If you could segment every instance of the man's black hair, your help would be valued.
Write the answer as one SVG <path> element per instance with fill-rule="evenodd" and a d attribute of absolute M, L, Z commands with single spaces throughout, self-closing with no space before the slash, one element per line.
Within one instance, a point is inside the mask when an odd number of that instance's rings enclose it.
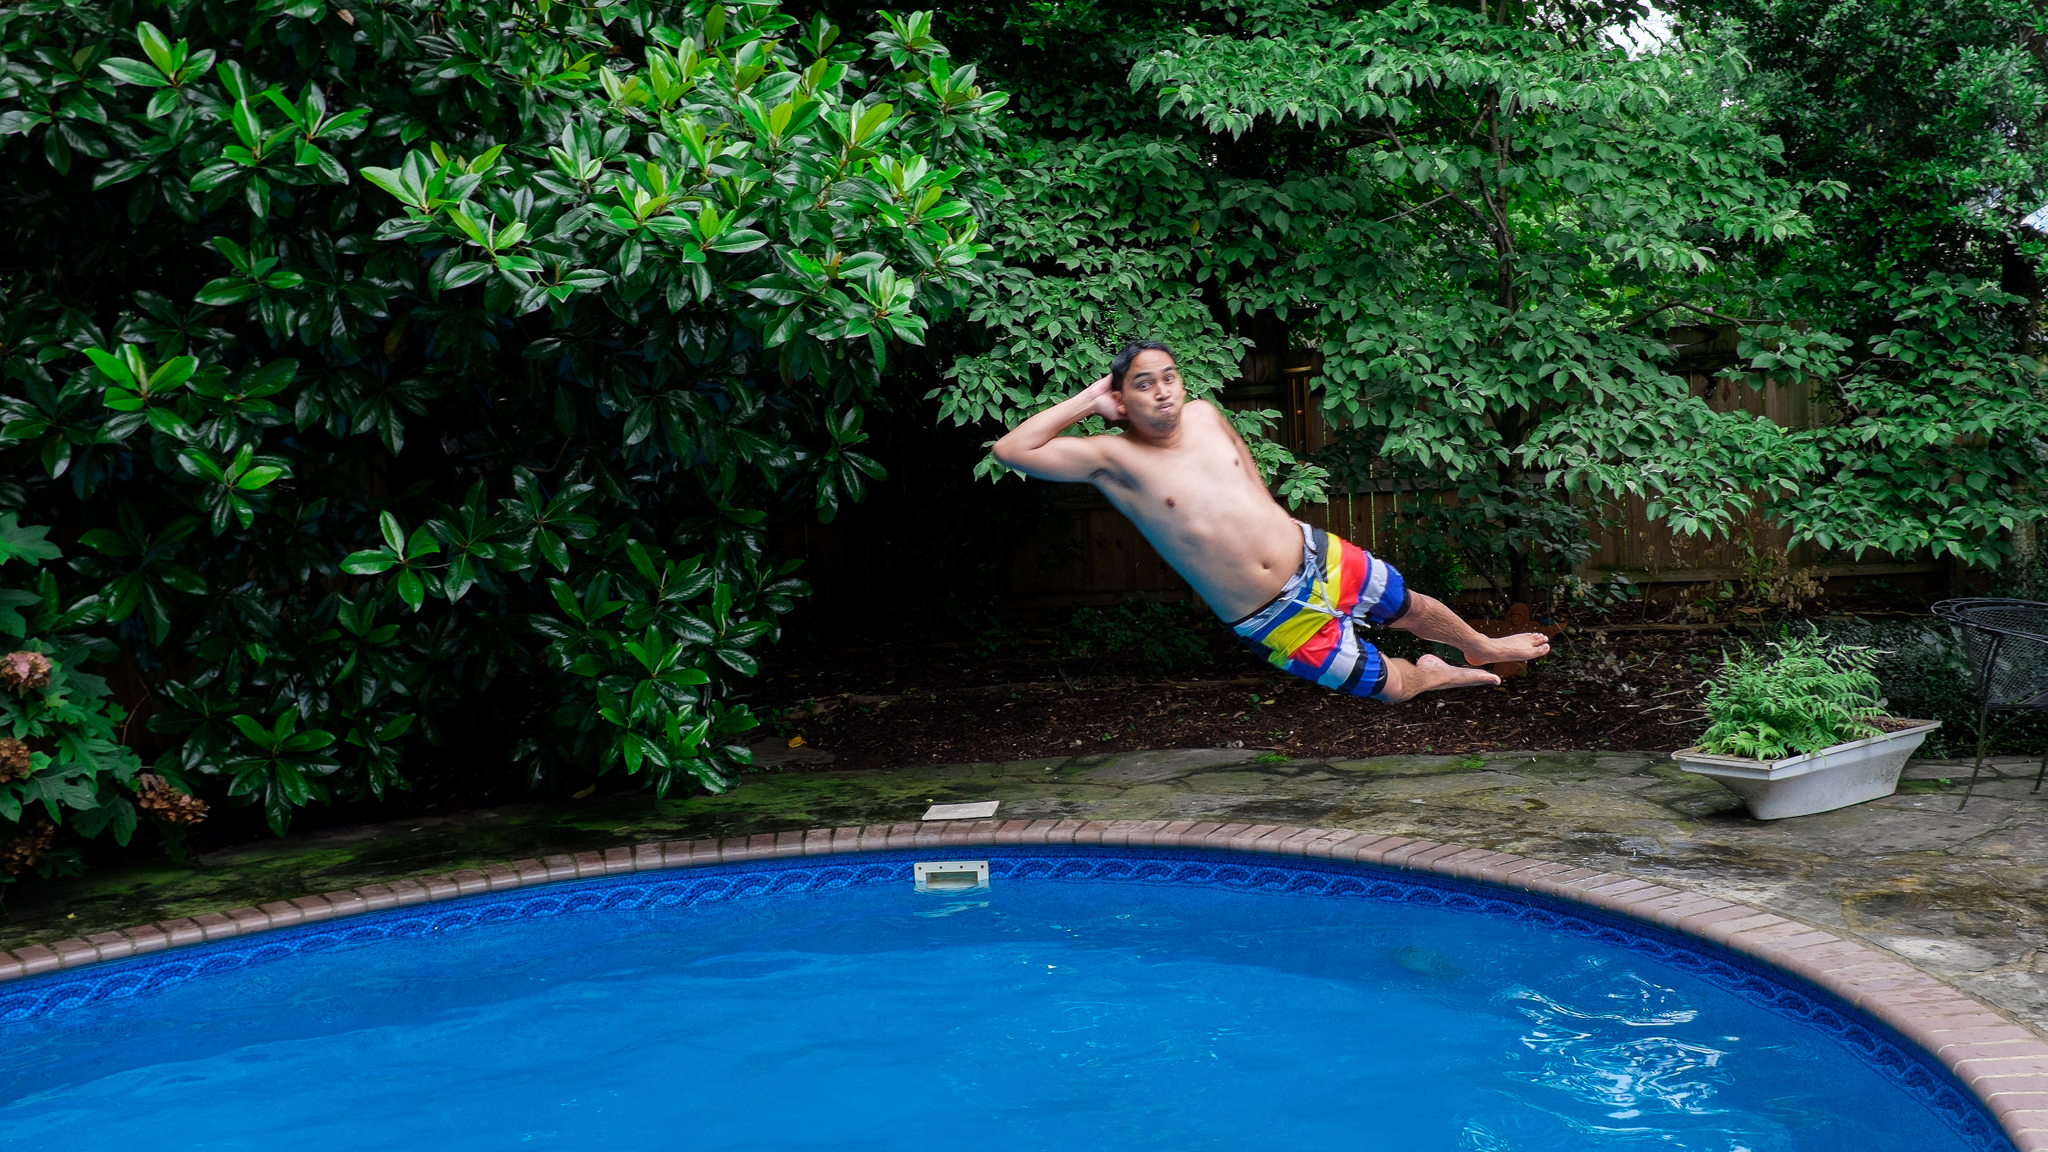
<path fill-rule="evenodd" d="M 1147 340 L 1133 340 L 1125 345 L 1113 360 L 1110 373 L 1112 388 L 1116 391 L 1122 391 L 1125 377 L 1134 359 L 1141 353 L 1147 351 L 1161 351 L 1173 359 L 1173 354 L 1169 348 L 1161 342 Z"/>

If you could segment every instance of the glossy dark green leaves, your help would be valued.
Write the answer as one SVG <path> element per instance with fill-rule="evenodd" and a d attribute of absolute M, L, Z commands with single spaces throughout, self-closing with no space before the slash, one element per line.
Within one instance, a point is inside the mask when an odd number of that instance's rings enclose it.
<path fill-rule="evenodd" d="M 296 806 L 405 788 L 430 743 L 473 721 L 479 700 L 549 699 L 483 739 L 540 783 L 633 769 L 658 789 L 728 784 L 753 716 L 730 699 L 804 588 L 770 551 L 769 512 L 785 505 L 829 515 L 881 474 L 859 431 L 891 347 L 920 340 L 983 274 L 987 248 L 975 238 L 990 188 L 972 174 L 1003 100 L 942 59 L 927 17 L 907 19 L 903 69 L 820 20 L 805 27 L 763 5 L 702 8 L 635 0 L 595 10 L 484 0 L 453 24 L 428 0 L 350 9 L 305 3 L 217 8 L 80 0 L 62 21 L 0 6 L 7 193 L 34 213 L 13 225 L 42 248 L 2 290 L 0 418 L 26 520 L 60 524 L 83 544 L 52 580 L 76 630 L 149 670 L 159 768 L 285 825 Z M 0 620 L 41 621 L 41 590 L 0 587 Z"/>

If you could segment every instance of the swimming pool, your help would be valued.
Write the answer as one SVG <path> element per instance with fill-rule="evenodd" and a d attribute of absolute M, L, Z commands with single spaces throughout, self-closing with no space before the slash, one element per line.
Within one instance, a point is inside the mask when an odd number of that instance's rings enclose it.
<path fill-rule="evenodd" d="M 1404 1150 L 1695 1149 L 1717 1152 L 1954 1152 L 2010 1148 L 1981 1106 L 1920 1052 L 1819 992 L 1729 954 L 1582 909 L 1429 878 L 1324 862 L 1211 853 L 989 848 L 993 887 L 965 894 L 913 894 L 910 864 L 933 853 L 825 857 L 626 876 L 510 892 L 293 929 L 0 986 L 0 1126 L 11 1148 L 272 1147 L 288 1140 L 333 1149 L 418 1147 L 821 1148 L 1297 1148 L 1315 1141 Z"/>

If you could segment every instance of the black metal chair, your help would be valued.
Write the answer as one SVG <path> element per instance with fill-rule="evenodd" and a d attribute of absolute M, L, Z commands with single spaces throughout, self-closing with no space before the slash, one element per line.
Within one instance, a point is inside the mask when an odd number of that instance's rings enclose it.
<path fill-rule="evenodd" d="M 1957 811 L 1965 807 L 1979 778 L 1990 738 L 2028 712 L 2048 712 L 2048 603 L 2014 599 L 1969 598 L 1945 600 L 1932 606 L 1934 615 L 1957 627 L 1966 645 L 1978 700 L 1977 753 L 1970 781 Z M 2037 773 L 2034 790 L 2039 791 L 2048 772 L 2048 747 L 2044 749 L 2041 769 Z M 1990 722 L 1994 713 L 2010 713 L 1995 729 Z"/>

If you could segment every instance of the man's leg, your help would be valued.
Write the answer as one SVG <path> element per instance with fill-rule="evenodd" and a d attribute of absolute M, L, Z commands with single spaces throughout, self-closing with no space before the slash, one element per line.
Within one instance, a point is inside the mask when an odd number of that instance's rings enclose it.
<path fill-rule="evenodd" d="M 1501 678 L 1485 669 L 1452 666 L 1435 655 L 1425 655 L 1415 662 L 1394 658 L 1385 658 L 1386 678 L 1383 686 L 1374 698 L 1387 702 L 1401 702 L 1424 692 L 1444 688 L 1499 684 Z"/>
<path fill-rule="evenodd" d="M 1407 611 L 1388 626 L 1408 631 L 1427 641 L 1446 644 L 1458 649 L 1469 664 L 1480 665 L 1507 662 L 1524 662 L 1546 655 L 1550 650 L 1549 639 L 1541 633 L 1526 633 L 1500 638 L 1484 637 L 1439 600 L 1411 590 Z M 1496 678 L 1489 681 L 1466 681 L 1471 682 L 1498 682 Z"/>

